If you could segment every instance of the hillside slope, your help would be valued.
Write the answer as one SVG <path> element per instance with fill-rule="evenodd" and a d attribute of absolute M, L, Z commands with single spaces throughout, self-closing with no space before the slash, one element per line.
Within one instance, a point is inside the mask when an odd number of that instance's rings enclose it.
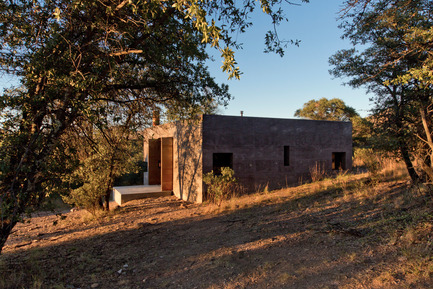
<path fill-rule="evenodd" d="M 220 208 L 210 204 L 189 204 L 171 197 L 131 202 L 99 219 L 91 219 L 84 211 L 68 212 L 65 219 L 55 215 L 41 214 L 18 226 L 8 242 L 0 259 L 0 287 L 7 288 L 432 288 L 433 280 L 432 240 L 432 201 L 424 187 L 410 188 L 404 180 L 388 181 L 373 185 L 364 175 L 348 176 L 276 191 L 253 194 L 224 202 Z"/>

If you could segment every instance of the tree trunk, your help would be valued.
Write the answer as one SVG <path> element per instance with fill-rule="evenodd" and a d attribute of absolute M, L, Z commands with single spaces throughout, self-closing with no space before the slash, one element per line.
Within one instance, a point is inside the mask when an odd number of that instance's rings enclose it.
<path fill-rule="evenodd" d="M 403 144 L 402 144 L 400 140 L 400 150 L 403 160 L 404 161 L 410 177 L 413 183 L 417 183 L 420 181 L 420 177 L 419 176 L 415 170 L 408 151 L 407 147 Z"/>
<path fill-rule="evenodd" d="M 8 222 L 9 221 L 3 221 L 1 225 L 0 232 L 0 255 L 1 253 L 3 248 L 12 230 L 15 226 L 17 223 L 16 221 L 12 221 Z"/>
<path fill-rule="evenodd" d="M 404 128 L 403 122 L 402 124 L 403 114 L 402 103 L 398 100 L 397 93 L 397 87 L 393 86 L 391 94 L 394 102 L 394 120 L 397 131 L 396 135 L 398 140 L 398 146 L 404 162 L 405 162 L 406 167 L 410 177 L 413 183 L 417 183 L 420 182 L 420 178 L 416 171 L 410 158 L 409 150 L 405 141 L 405 136 L 402 131 Z"/>
<path fill-rule="evenodd" d="M 109 201 L 111 194 L 112 189 L 114 181 L 114 164 L 115 160 L 113 155 L 111 156 L 110 165 L 110 170 L 109 174 L 107 187 L 105 193 L 105 210 L 108 211 L 109 211 Z"/>
<path fill-rule="evenodd" d="M 104 203 L 103 198 L 101 195 L 98 199 L 97 203 L 98 209 L 99 209 L 103 210 L 104 208 Z"/>
<path fill-rule="evenodd" d="M 107 211 L 109 211 L 109 203 L 112 189 L 113 185 L 113 181 L 112 181 L 114 177 L 113 177 L 111 173 L 110 172 L 110 177 L 108 183 L 108 185 L 105 192 L 105 205 L 104 209 Z"/>
<path fill-rule="evenodd" d="M 429 153 L 430 161 L 429 160 L 430 165 L 425 170 L 431 179 L 433 178 L 432 168 L 431 165 L 433 162 L 433 144 L 432 135 L 430 129 L 428 125 L 426 114 L 424 109 L 422 108 L 419 109 L 420 113 L 421 119 L 423 125 L 424 131 L 426 135 L 426 142 L 430 149 L 430 155 Z"/>

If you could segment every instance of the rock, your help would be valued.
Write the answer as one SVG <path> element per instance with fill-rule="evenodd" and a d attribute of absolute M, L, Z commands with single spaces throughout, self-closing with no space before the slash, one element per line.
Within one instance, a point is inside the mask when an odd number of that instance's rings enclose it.
<path fill-rule="evenodd" d="M 238 258 L 241 259 L 245 257 L 245 251 L 239 251 L 238 254 Z"/>

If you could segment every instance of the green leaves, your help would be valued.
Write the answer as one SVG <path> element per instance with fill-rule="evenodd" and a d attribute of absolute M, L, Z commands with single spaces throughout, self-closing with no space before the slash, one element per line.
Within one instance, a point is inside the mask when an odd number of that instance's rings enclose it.
<path fill-rule="evenodd" d="M 380 146 L 402 157 L 406 164 L 409 174 L 415 183 L 423 178 L 414 169 L 413 159 L 418 159 L 417 169 L 426 171 L 423 167 L 430 167 L 433 159 L 432 123 L 433 115 L 433 77 L 432 45 L 433 20 L 431 16 L 433 5 L 431 1 L 411 0 L 394 1 L 380 0 L 367 0 L 363 1 L 348 1 L 349 5 L 345 18 L 350 21 L 343 22 L 342 27 L 345 31 L 344 36 L 350 39 L 354 45 L 362 44 L 361 50 L 352 49 L 339 51 L 329 61 L 334 67 L 330 72 L 336 77 L 349 77 L 347 83 L 353 87 L 366 86 L 374 95 L 373 121 L 375 132 L 381 136 Z"/>
<path fill-rule="evenodd" d="M 358 115 L 354 108 L 347 106 L 341 99 L 335 98 L 329 100 L 325 98 L 321 98 L 320 100 L 311 100 L 304 104 L 302 109 L 297 109 L 294 116 L 300 117 L 317 120 L 345 121 L 349 121 Z"/>
<path fill-rule="evenodd" d="M 241 74 L 234 57 L 233 48 L 240 48 L 239 44 L 232 40 L 230 33 L 243 33 L 253 24 L 249 21 L 250 15 L 259 4 L 262 12 L 269 15 L 274 30 L 267 33 L 265 41 L 265 52 L 274 52 L 283 57 L 284 52 L 283 47 L 290 43 L 298 45 L 299 41 L 288 41 L 279 39 L 276 27 L 283 21 L 287 20 L 282 9 L 283 4 L 292 5 L 296 5 L 295 3 L 276 0 L 259 0 L 261 1 L 249 0 L 243 1 L 243 5 L 239 5 L 234 1 L 202 1 L 193 0 L 189 1 L 185 0 L 177 0 L 171 6 L 184 14 L 185 19 L 192 21 L 196 30 L 201 34 L 201 43 L 208 43 L 220 51 L 223 62 L 222 70 L 228 74 L 229 79 L 234 78 L 239 79 Z M 228 53 L 228 49 L 233 53 Z M 305 3 L 310 2 L 304 0 Z"/>
<path fill-rule="evenodd" d="M 240 71 L 239 67 L 235 67 L 236 63 L 237 64 L 234 58 L 234 51 L 228 47 L 225 47 L 227 48 L 221 50 L 221 54 L 223 59 L 224 59 L 223 64 L 221 67 L 223 71 L 228 73 L 229 74 L 229 78 L 235 77 L 236 79 L 240 79 Z"/>
<path fill-rule="evenodd" d="M 239 189 L 236 178 L 234 176 L 234 170 L 228 167 L 222 167 L 220 175 L 214 175 L 214 172 L 212 171 L 208 173 L 203 176 L 203 182 L 208 185 L 207 192 L 208 199 L 212 202 L 217 203 L 219 207 L 224 199 L 228 199 L 236 193 Z"/>
<path fill-rule="evenodd" d="M 251 24 L 249 16 L 257 6 L 270 16 L 272 25 L 276 25 L 284 19 L 281 7 L 287 2 L 279 0 L 256 1 L 250 0 L 239 2 L 228 0 L 211 1 L 183 0 L 63 1 L 1 1 L 0 6 L 0 69 L 17 77 L 21 82 L 21 88 L 1 94 L 0 143 L 0 204 L 2 216 L 0 227 L 0 247 L 4 242 L 11 229 L 24 211 L 39 205 L 48 191 L 62 191 L 64 174 L 70 174 L 77 161 L 65 138 L 71 131 L 80 130 L 84 125 L 94 126 L 101 130 L 124 119 L 137 119 L 140 114 L 146 114 L 156 106 L 169 108 L 176 106 L 196 111 L 213 103 L 225 103 L 231 98 L 226 85 L 218 85 L 209 74 L 205 62 L 209 57 L 206 51 L 208 45 L 220 51 L 223 62 L 222 68 L 230 78 L 239 78 L 241 74 L 235 58 L 234 50 L 241 47 L 231 36 L 245 31 Z M 277 37 L 270 39 L 266 44 L 279 53 L 282 42 Z M 113 106 L 120 110 L 119 114 L 113 115 Z"/>
<path fill-rule="evenodd" d="M 53 15 L 57 21 L 60 21 L 60 16 L 61 12 L 59 8 L 57 7 L 56 7 L 53 13 Z"/>

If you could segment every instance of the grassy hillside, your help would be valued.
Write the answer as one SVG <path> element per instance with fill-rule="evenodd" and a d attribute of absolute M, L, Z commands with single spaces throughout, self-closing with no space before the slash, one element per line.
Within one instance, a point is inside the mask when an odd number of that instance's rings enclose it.
<path fill-rule="evenodd" d="M 261 192 L 224 201 L 220 207 L 212 204 L 189 204 L 172 197 L 131 202 L 97 219 L 91 217 L 84 211 L 71 212 L 62 217 L 42 214 L 19 226 L 8 242 L 0 259 L 0 287 L 5 288 L 432 288 L 433 280 L 433 211 L 431 190 L 424 185 L 411 186 L 402 167 L 392 163 L 373 176 L 367 173 L 345 174 L 292 188 Z"/>

